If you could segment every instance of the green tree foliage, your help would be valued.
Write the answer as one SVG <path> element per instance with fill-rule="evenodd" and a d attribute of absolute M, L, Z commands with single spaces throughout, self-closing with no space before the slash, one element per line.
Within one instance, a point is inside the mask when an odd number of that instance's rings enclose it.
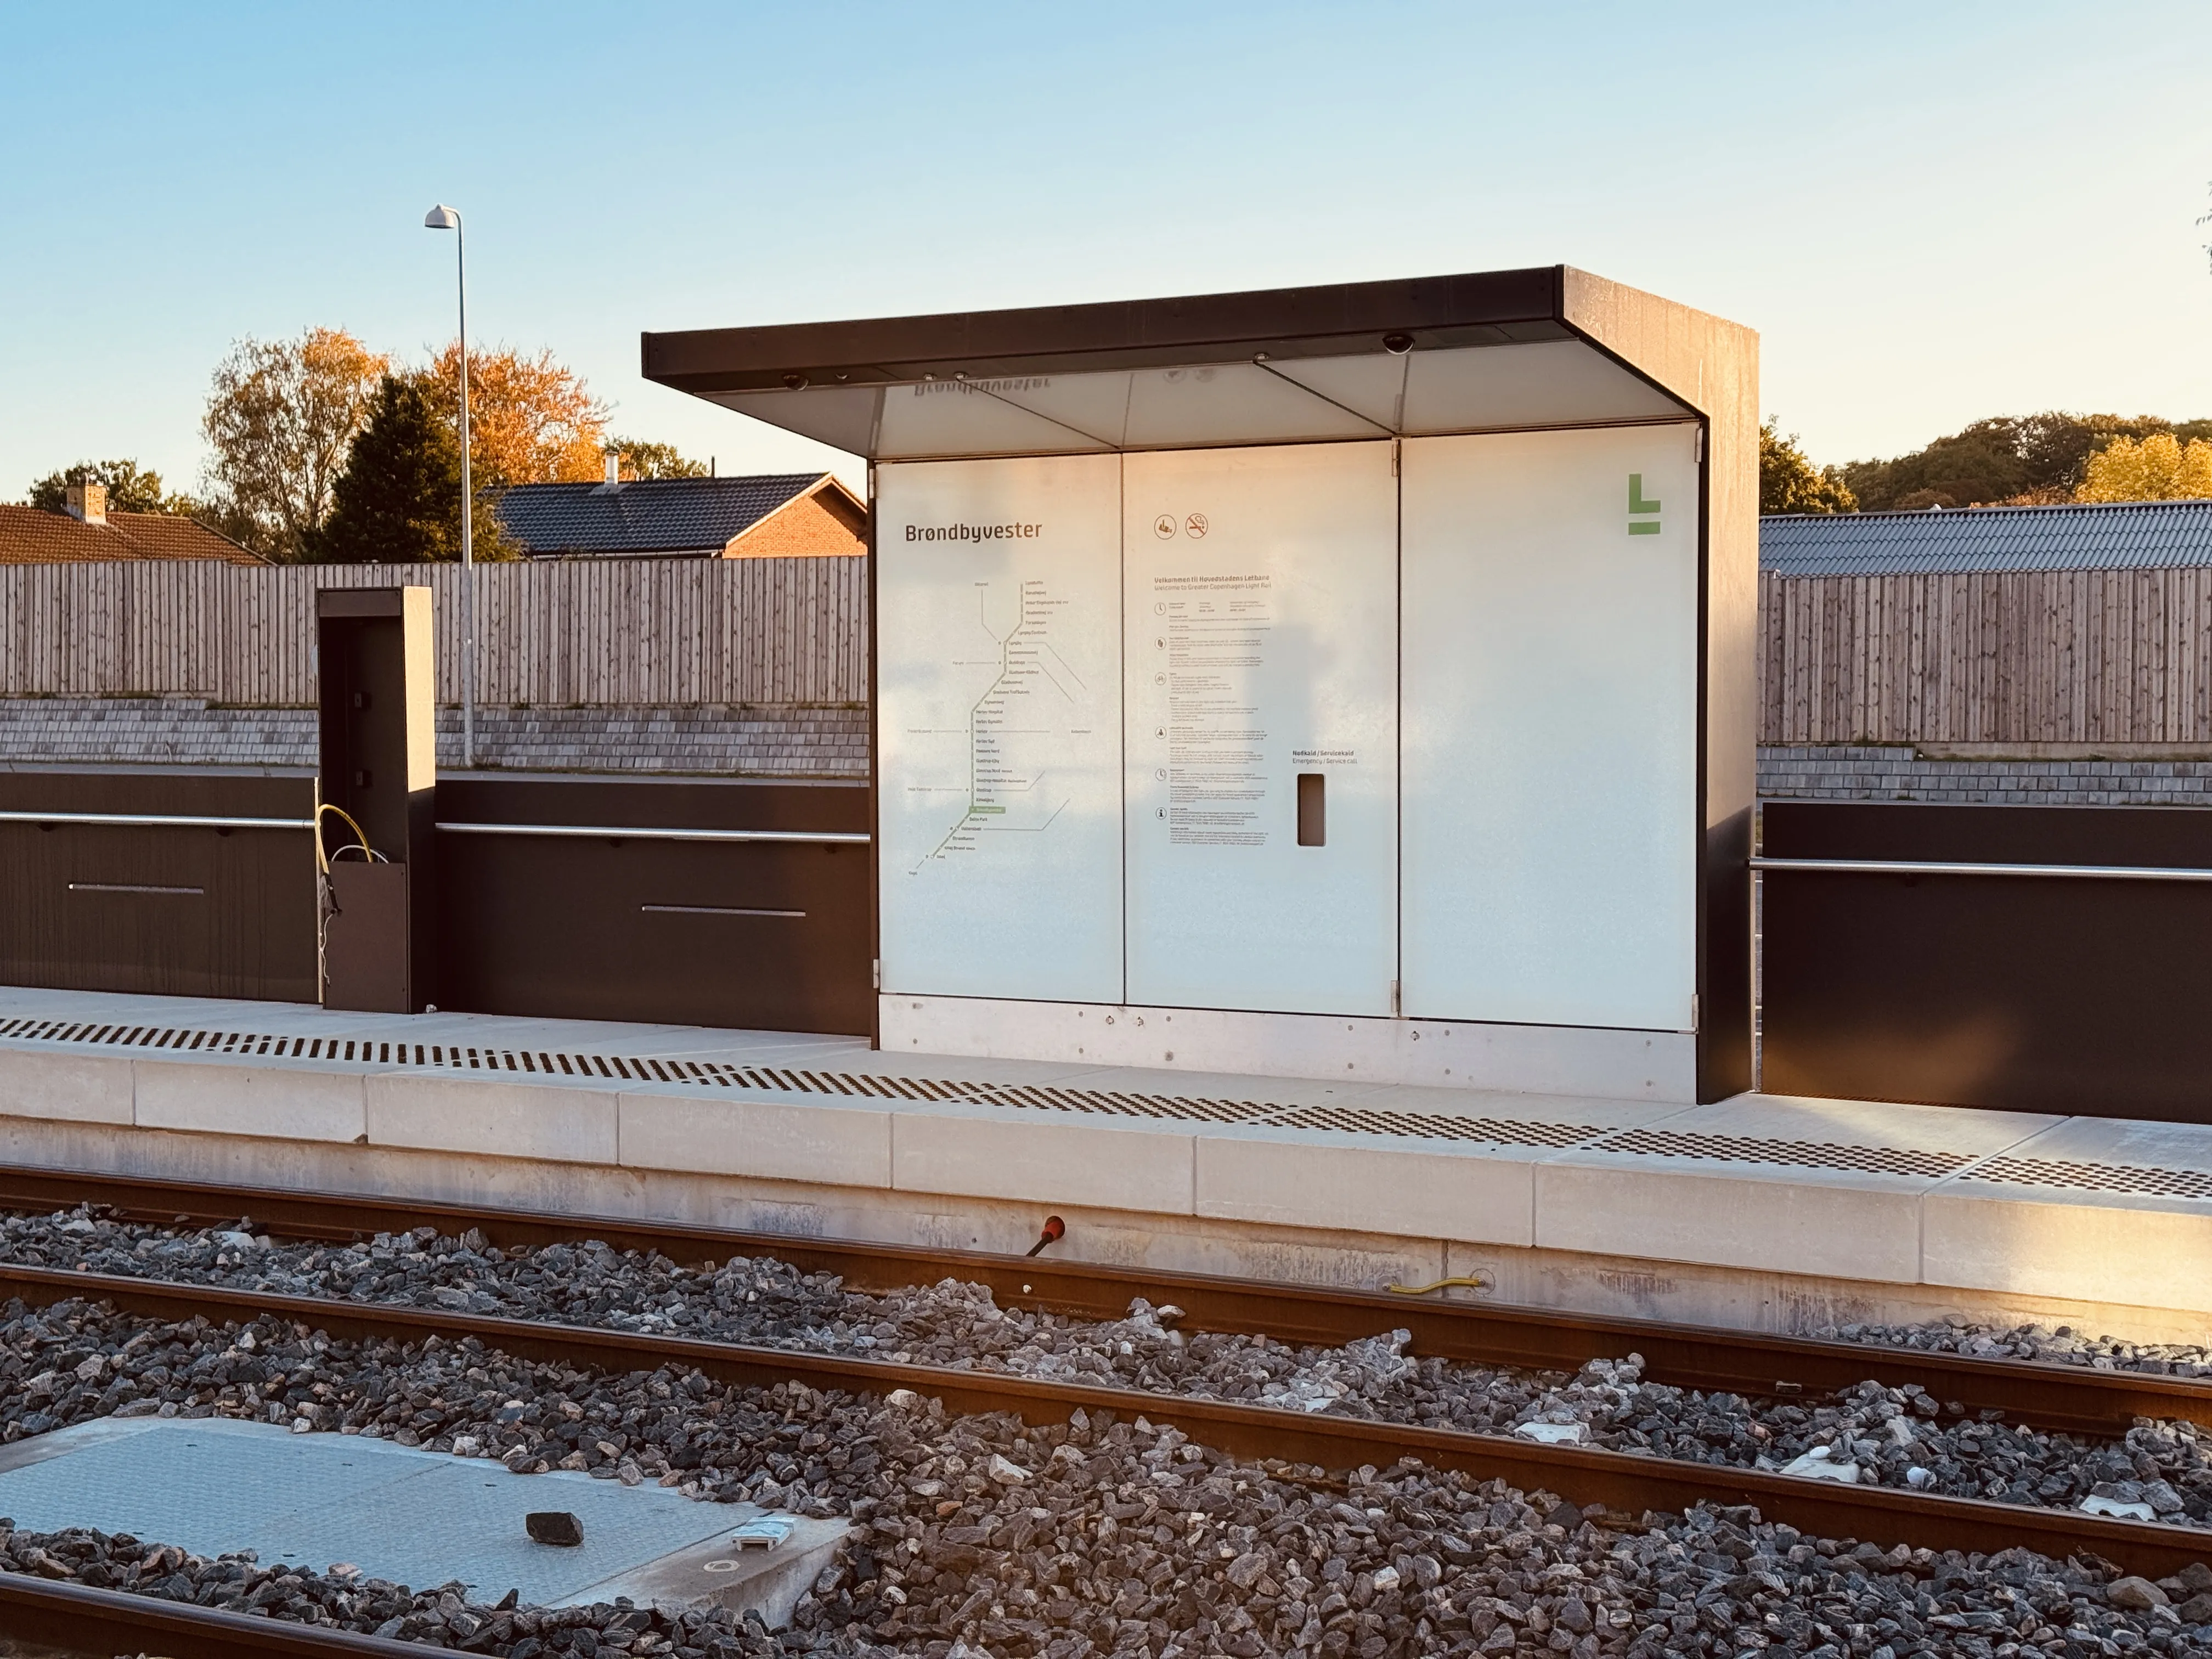
<path fill-rule="evenodd" d="M 309 538 L 312 556 L 323 562 L 415 562 L 456 560 L 460 554 L 460 460 L 458 440 L 420 379 L 386 374 L 380 379 L 365 421 L 349 447 L 345 467 L 332 486 L 332 507 L 326 522 Z M 513 558 L 516 555 L 489 507 L 481 498 L 476 506 L 474 552 L 478 559 Z"/>
<path fill-rule="evenodd" d="M 2090 457 L 2119 438 L 2139 441 L 2158 433 L 2171 433 L 2179 441 L 2212 436 L 2212 420 L 2177 423 L 2156 417 L 2045 412 L 2023 417 L 1997 417 L 1978 421 L 1914 452 L 1891 459 L 1851 462 L 1838 470 L 1864 510 L 1903 510 L 1983 504 L 2055 502 L 2072 500 L 2082 483 Z"/>
<path fill-rule="evenodd" d="M 641 480 L 708 477 L 708 466 L 682 455 L 673 445 L 623 437 L 608 439 L 607 447 L 618 453 L 623 477 Z"/>
<path fill-rule="evenodd" d="M 106 486 L 109 511 L 167 514 L 182 516 L 192 514 L 198 504 L 188 495 L 167 495 L 160 474 L 140 467 L 134 459 L 120 459 L 100 461 L 84 460 L 38 480 L 29 488 L 28 504 L 49 512 L 64 513 L 68 487 L 89 482 Z"/>
<path fill-rule="evenodd" d="M 1760 428 L 1760 511 L 1762 514 L 1849 513 L 1857 510 L 1857 502 L 1835 467 L 1819 468 L 1804 454 L 1796 434 L 1781 437 L 1772 417 Z"/>

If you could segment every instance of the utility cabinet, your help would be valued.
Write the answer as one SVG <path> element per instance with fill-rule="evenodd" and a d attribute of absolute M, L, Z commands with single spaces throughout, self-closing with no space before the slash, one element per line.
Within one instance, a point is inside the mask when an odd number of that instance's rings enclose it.
<path fill-rule="evenodd" d="M 322 912 L 323 1003 L 329 1007 L 367 1012 L 416 1013 L 434 1000 L 435 701 L 431 592 L 427 586 L 320 590 L 317 600 L 320 738 L 316 835 L 327 875 Z"/>

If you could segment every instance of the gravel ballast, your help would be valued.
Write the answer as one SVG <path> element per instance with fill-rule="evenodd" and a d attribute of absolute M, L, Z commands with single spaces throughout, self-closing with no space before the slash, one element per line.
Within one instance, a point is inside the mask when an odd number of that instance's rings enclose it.
<path fill-rule="evenodd" d="M 1806 1537 L 1740 1510 L 1606 1522 L 1551 1498 L 1405 1463 L 1334 1481 L 1312 1468 L 1231 1459 L 1150 1424 L 1101 1414 L 1036 1429 L 1000 1415 L 957 1419 L 912 1395 L 862 1399 L 805 1388 L 734 1389 L 679 1368 L 612 1376 L 510 1358 L 471 1341 L 347 1342 L 278 1322 L 171 1323 L 67 1301 L 37 1310 L 11 1303 L 0 1326 L 0 1395 L 10 1402 L 8 1438 L 109 1413 L 252 1417 L 313 1431 L 376 1434 L 533 1469 L 557 1465 L 854 1520 L 844 1557 L 814 1582 L 791 1630 L 776 1635 L 691 1610 L 609 1606 L 556 1612 L 498 1603 L 498 1587 L 415 1589 L 228 1558 L 198 1560 L 161 1543 L 78 1532 L 6 1536 L 0 1567 L 525 1659 L 541 1654 L 907 1654 L 924 1659 L 1131 1655 L 1318 1656 L 1732 1654 L 1752 1651 L 1888 1659 L 1923 1652 L 1984 1656 L 2212 1653 L 2212 1571 L 2149 1584 L 2092 1561 L 2055 1564 L 2016 1550 L 1985 1558 Z"/>
<path fill-rule="evenodd" d="M 251 1227 L 175 1231 L 82 1212 L 0 1218 L 0 1258 L 39 1265 L 319 1297 L 425 1307 L 825 1352 L 853 1353 L 1267 1405 L 1291 1410 L 1548 1438 L 1698 1462 L 1841 1474 L 1862 1483 L 2048 1507 L 2079 1508 L 2087 1501 L 2170 1524 L 2212 1525 L 2212 1441 L 2193 1424 L 2144 1421 L 2118 1441 L 2101 1442 L 2002 1422 L 1911 1389 L 1891 1389 L 1872 1378 L 1828 1401 L 1757 1400 L 1647 1382 L 1637 1361 L 1595 1361 L 1571 1376 L 1408 1356 L 1402 1330 L 1331 1348 L 1297 1347 L 1263 1337 L 1183 1332 L 1176 1310 L 1137 1302 L 1125 1319 L 1106 1322 L 999 1309 L 987 1287 L 957 1280 L 877 1296 L 847 1290 L 833 1274 L 807 1274 L 772 1258 L 738 1258 L 702 1270 L 594 1242 L 504 1252 L 472 1231 L 453 1238 L 426 1228 L 349 1245 L 283 1243 Z M 2201 1350 L 2137 1347 L 2031 1327 L 2000 1333 L 1945 1325 L 1907 1328 L 1848 1327 L 1832 1334 L 1869 1344 L 2039 1358 L 2165 1374 L 2209 1372 Z"/>

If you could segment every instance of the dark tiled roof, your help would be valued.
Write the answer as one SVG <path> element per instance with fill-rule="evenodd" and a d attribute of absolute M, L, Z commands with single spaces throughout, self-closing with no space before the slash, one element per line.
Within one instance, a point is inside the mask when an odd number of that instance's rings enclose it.
<path fill-rule="evenodd" d="M 508 531 L 531 554 L 720 552 L 729 542 L 786 504 L 820 485 L 830 474 L 817 473 L 654 480 L 626 483 L 611 490 L 604 484 L 561 483 L 518 485 L 501 497 L 497 511 Z"/>
<path fill-rule="evenodd" d="M 2212 566 L 2212 499 L 2137 503 L 2111 503 L 1765 517 L 1760 523 L 1761 570 L 1786 575 L 1921 574 Z"/>
<path fill-rule="evenodd" d="M 200 560 L 258 565 L 265 562 L 249 550 L 185 516 L 109 511 L 105 526 L 88 524 L 72 516 L 21 504 L 0 503 L 0 563 L 82 562 L 124 560 Z"/>

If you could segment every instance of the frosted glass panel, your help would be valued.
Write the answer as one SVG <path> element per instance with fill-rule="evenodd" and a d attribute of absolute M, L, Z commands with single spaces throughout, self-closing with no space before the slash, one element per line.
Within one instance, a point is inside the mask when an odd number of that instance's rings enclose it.
<path fill-rule="evenodd" d="M 1564 340 L 1409 354 L 1403 430 L 1409 434 L 1667 417 L 1687 413 L 1682 406 L 1584 343 Z"/>
<path fill-rule="evenodd" d="M 1402 447 L 1404 1012 L 1425 1018 L 1686 1030 L 1692 1027 L 1696 937 L 1698 475 L 1691 428 L 1665 427 L 1411 440 Z"/>
<path fill-rule="evenodd" d="M 1110 456 L 886 465 L 877 470 L 882 961 L 885 992 L 1117 1002 L 1122 993 L 1120 458 Z"/>
<path fill-rule="evenodd" d="M 1132 1002 L 1303 1012 L 1388 1015 L 1396 956 L 1395 498 L 1388 443 L 1130 455 L 1125 459 L 1129 994 Z M 1302 823 L 1319 842 L 1301 845 Z"/>
<path fill-rule="evenodd" d="M 948 380 L 885 387 L 878 453 L 885 459 L 908 456 L 952 456 L 986 453 L 1046 453 L 1103 450 L 1108 447 L 969 385 Z"/>

